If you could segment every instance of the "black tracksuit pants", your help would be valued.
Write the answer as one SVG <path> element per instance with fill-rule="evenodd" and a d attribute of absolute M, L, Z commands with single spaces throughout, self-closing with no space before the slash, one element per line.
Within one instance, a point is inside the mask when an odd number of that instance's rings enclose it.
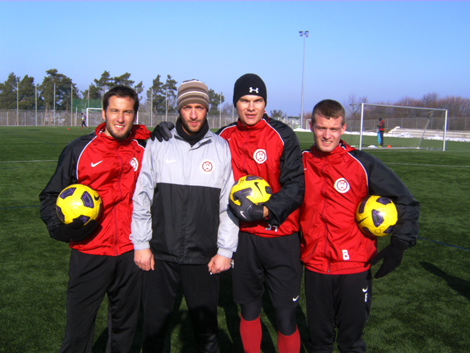
<path fill-rule="evenodd" d="M 135 265 L 133 251 L 117 256 L 91 255 L 72 249 L 69 271 L 69 281 L 67 293 L 67 324 L 65 338 L 60 352 L 92 353 L 95 322 L 97 313 L 106 294 L 108 298 L 108 309 L 109 313 L 108 328 L 109 337 L 106 352 L 117 352 L 124 353 L 130 351 L 138 324 L 141 296 L 141 284 L 142 270 Z"/>
<path fill-rule="evenodd" d="M 310 338 L 308 344 L 309 353 L 332 353 L 336 336 L 335 327 L 337 331 L 337 338 L 338 348 L 341 353 L 362 353 L 366 351 L 366 345 L 362 338 L 364 329 L 369 317 L 372 298 L 372 279 L 370 270 L 356 274 L 340 275 L 327 275 L 305 270 L 305 286 L 307 306 L 307 317 L 309 326 Z"/>
<path fill-rule="evenodd" d="M 218 352 L 218 330 L 217 311 L 219 287 L 219 275 L 210 275 L 207 265 L 181 265 L 172 262 L 155 260 L 155 270 L 143 272 L 143 293 L 142 297 L 144 313 L 144 332 L 143 353 L 164 353 L 165 334 L 170 322 L 179 286 L 182 285 L 183 293 L 185 297 L 196 338 L 197 352 L 212 353 Z"/>

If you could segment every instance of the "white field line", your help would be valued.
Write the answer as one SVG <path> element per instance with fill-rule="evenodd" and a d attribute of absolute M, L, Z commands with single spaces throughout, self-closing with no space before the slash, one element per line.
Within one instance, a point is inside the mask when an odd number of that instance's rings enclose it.
<path fill-rule="evenodd" d="M 58 160 L 56 159 L 54 160 L 38 160 L 20 161 L 0 161 L 0 163 L 33 163 L 50 162 L 57 162 Z"/>
<path fill-rule="evenodd" d="M 394 163 L 388 162 L 386 163 L 384 164 L 397 165 L 419 166 L 436 167 L 457 168 L 470 168 L 470 166 L 466 166 L 448 165 L 443 165 L 423 164 L 402 163 Z M 29 161 L 0 161 L 0 163 L 31 163 L 50 162 L 56 162 L 59 160 L 31 160 Z"/>
<path fill-rule="evenodd" d="M 438 167 L 455 168 L 470 168 L 470 166 L 449 165 L 440 165 L 426 164 L 422 164 L 404 163 L 394 163 L 384 162 L 385 164 L 390 165 L 398 165 L 417 166 L 421 166 L 434 167 Z"/>

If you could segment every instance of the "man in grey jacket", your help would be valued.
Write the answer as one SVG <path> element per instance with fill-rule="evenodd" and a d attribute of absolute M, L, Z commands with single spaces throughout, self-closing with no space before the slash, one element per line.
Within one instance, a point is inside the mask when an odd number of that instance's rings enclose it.
<path fill-rule="evenodd" d="M 135 263 L 144 271 L 143 284 L 144 330 L 143 352 L 165 352 L 164 339 L 179 285 L 182 286 L 195 332 L 198 352 L 218 352 L 218 333 L 217 310 L 219 283 L 218 274 L 230 268 L 232 255 L 236 251 L 238 240 L 238 221 L 228 208 L 230 191 L 234 182 L 229 145 L 225 140 L 209 130 L 207 115 L 209 108 L 208 88 L 202 81 L 190 80 L 182 83 L 178 91 L 177 107 L 180 115 L 175 128 L 171 131 L 173 138 L 168 142 L 148 141 L 134 197 L 134 206 L 131 237 L 135 248 Z"/>

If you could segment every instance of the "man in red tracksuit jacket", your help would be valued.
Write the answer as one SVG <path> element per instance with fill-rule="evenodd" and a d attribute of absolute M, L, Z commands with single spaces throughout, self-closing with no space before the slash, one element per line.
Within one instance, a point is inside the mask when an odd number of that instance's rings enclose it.
<path fill-rule="evenodd" d="M 265 281 L 268 286 L 275 313 L 276 327 L 278 331 L 278 352 L 283 353 L 298 353 L 300 349 L 300 336 L 296 324 L 295 312 L 298 305 L 302 272 L 302 266 L 300 260 L 299 213 L 298 208 L 302 203 L 304 192 L 304 179 L 300 144 L 296 135 L 290 127 L 269 117 L 265 112 L 267 101 L 267 92 L 263 80 L 255 74 L 247 74 L 240 77 L 235 83 L 233 101 L 239 116 L 238 121 L 222 129 L 218 133 L 229 142 L 232 155 L 232 163 L 235 180 L 246 175 L 254 175 L 264 178 L 271 186 L 274 195 L 263 205 L 255 205 L 240 192 L 232 195 L 241 201 L 240 207 L 230 200 L 231 211 L 240 219 L 240 228 L 238 248 L 234 256 L 234 268 L 232 272 L 234 301 L 240 305 L 241 311 L 240 331 L 245 353 L 260 353 L 262 334 L 260 318 Z"/>
<path fill-rule="evenodd" d="M 108 323 L 109 337 L 107 351 L 120 352 L 129 352 L 137 328 L 141 293 L 141 271 L 134 263 L 134 248 L 130 239 L 133 204 L 132 199 L 144 152 L 143 141 L 150 137 L 150 131 L 143 125 L 133 125 L 139 106 L 138 96 L 133 89 L 123 86 L 117 86 L 106 93 L 103 99 L 103 118 L 105 122 L 96 128 L 95 133 L 80 137 L 70 143 L 62 152 L 55 172 L 47 185 L 40 195 L 41 207 L 41 218 L 46 224 L 52 238 L 68 243 L 72 250 L 69 269 L 69 281 L 67 293 L 67 326 L 61 352 L 92 352 L 95 317 L 106 293 L 109 301 L 109 318 Z M 86 226 L 78 219 L 70 224 L 62 224 L 56 213 L 55 205 L 58 195 L 65 187 L 76 183 L 88 185 L 99 193 L 102 199 L 104 210 L 99 221 L 90 221 Z"/>
<path fill-rule="evenodd" d="M 418 233 L 419 204 L 401 180 L 377 158 L 351 147 L 340 139 L 346 129 L 344 108 L 337 101 L 325 100 L 317 104 L 313 111 L 311 125 L 315 143 L 309 151 L 304 151 L 303 158 L 306 188 L 304 201 L 301 207 L 302 251 L 302 261 L 305 266 L 305 282 L 307 305 L 307 313 L 310 336 L 308 344 L 309 353 L 332 352 L 337 330 L 337 341 L 340 352 L 366 352 L 366 347 L 362 335 L 370 312 L 372 295 L 372 282 L 370 266 L 384 259 L 383 263 L 374 278 L 383 277 L 401 264 L 404 250 L 415 245 Z M 399 219 L 391 236 L 391 243 L 377 255 L 377 238 L 368 237 L 361 232 L 355 221 L 355 213 L 358 204 L 368 195 L 379 195 L 392 199 L 397 206 Z"/>
<path fill-rule="evenodd" d="M 275 313 L 275 320 L 278 333 L 278 352 L 283 353 L 298 353 L 302 344 L 296 322 L 295 312 L 299 302 L 302 273 L 302 265 L 300 260 L 299 215 L 298 207 L 302 204 L 305 189 L 301 150 L 299 141 L 293 130 L 285 124 L 269 117 L 265 112 L 267 101 L 267 92 L 265 84 L 261 78 L 254 74 L 245 74 L 236 81 L 234 87 L 233 102 L 239 116 L 237 121 L 221 129 L 217 133 L 228 141 L 231 150 L 233 171 L 235 180 L 246 175 L 262 176 L 270 185 L 274 195 L 263 205 L 255 205 L 240 192 L 233 195 L 242 205 L 237 205 L 230 200 L 230 208 L 240 221 L 240 230 L 237 250 L 233 257 L 234 265 L 232 272 L 234 301 L 240 305 L 241 313 L 240 331 L 245 353 L 257 353 L 261 352 L 262 330 L 261 321 L 262 299 L 266 282 L 268 286 Z M 152 139 L 167 140 L 172 137 L 170 131 L 173 125 L 162 121 L 152 132 Z"/>

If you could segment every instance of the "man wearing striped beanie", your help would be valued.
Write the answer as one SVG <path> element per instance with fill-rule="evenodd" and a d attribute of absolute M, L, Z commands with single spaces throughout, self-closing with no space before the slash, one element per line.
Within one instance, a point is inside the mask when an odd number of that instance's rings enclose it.
<path fill-rule="evenodd" d="M 168 130 L 172 137 L 168 142 L 148 141 L 133 200 L 134 206 L 131 238 L 135 248 L 135 264 L 144 271 L 143 278 L 144 337 L 142 353 L 165 353 L 165 336 L 172 315 L 178 287 L 182 286 L 192 321 L 196 338 L 197 352 L 218 353 L 218 328 L 217 313 L 220 273 L 230 268 L 232 255 L 237 250 L 238 236 L 238 220 L 228 209 L 230 191 L 234 181 L 232 169 L 230 148 L 227 141 L 210 131 L 207 120 L 209 105 L 208 87 L 202 81 L 190 80 L 182 83 L 178 91 L 177 106 L 179 117 L 174 128 Z"/>

